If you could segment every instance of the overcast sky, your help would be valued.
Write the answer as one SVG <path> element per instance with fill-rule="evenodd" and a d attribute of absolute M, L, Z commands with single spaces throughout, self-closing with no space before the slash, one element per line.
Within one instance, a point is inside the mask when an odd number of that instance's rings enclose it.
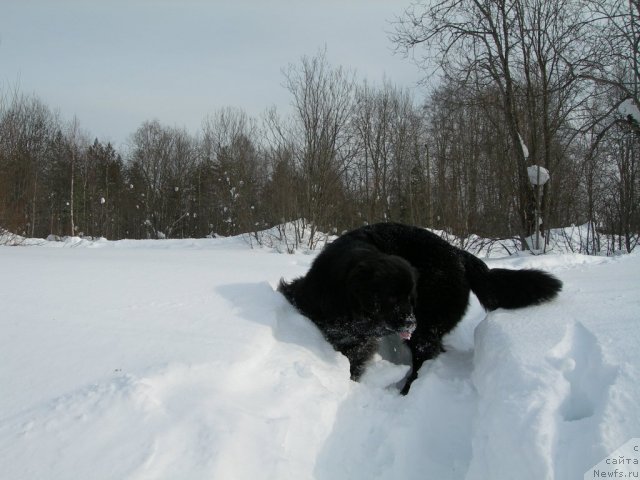
<path fill-rule="evenodd" d="M 291 63 L 297 64 L 303 55 L 312 56 L 326 46 L 329 63 L 355 69 L 359 77 L 380 83 L 384 76 L 398 86 L 414 88 L 421 74 L 409 60 L 393 54 L 388 34 L 392 29 L 390 22 L 409 5 L 410 0 L 244 0 L 234 1 L 156 0 L 102 1 L 0 0 L 0 84 L 4 90 L 17 86 L 22 93 L 34 93 L 67 121 L 76 115 L 82 127 L 92 135 L 119 145 L 146 120 L 156 119 L 167 125 L 183 127 L 196 134 L 205 115 L 225 106 L 239 107 L 256 117 L 273 105 L 286 112 L 291 97 L 283 86 L 282 69 Z"/>

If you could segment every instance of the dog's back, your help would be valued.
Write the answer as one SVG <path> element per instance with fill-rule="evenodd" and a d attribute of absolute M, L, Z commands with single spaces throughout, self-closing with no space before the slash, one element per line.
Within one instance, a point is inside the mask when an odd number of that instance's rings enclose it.
<path fill-rule="evenodd" d="M 347 235 L 365 238 L 384 253 L 402 256 L 416 267 L 424 275 L 444 275 L 451 277 L 463 271 L 468 284 L 485 309 L 492 310 L 499 308 L 515 309 L 542 303 L 555 298 L 562 288 L 562 282 L 552 275 L 541 270 L 529 269 L 514 270 L 506 269 L 490 269 L 482 260 L 471 254 L 452 245 L 435 234 L 423 228 L 395 223 L 379 223 L 351 231 Z"/>

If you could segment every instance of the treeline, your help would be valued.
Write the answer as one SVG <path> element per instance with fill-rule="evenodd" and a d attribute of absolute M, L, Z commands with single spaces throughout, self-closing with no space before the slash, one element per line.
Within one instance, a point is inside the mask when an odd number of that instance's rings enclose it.
<path fill-rule="evenodd" d="M 6 94 L 0 105 L 0 227 L 29 236 L 66 235 L 104 236 L 108 238 L 180 238 L 253 232 L 294 219 L 304 219 L 319 231 L 334 232 L 376 221 L 400 221 L 441 229 L 462 237 L 472 233 L 491 238 L 524 238 L 533 233 L 537 196 L 527 177 L 527 166 L 542 165 L 552 174 L 540 199 L 544 229 L 588 222 L 592 231 L 584 251 L 599 252 L 601 235 L 611 235 L 620 250 L 632 251 L 640 234 L 640 100 L 640 1 L 451 0 L 408 10 L 398 22 L 394 42 L 401 49 L 440 67 L 442 81 L 420 105 L 411 93 L 388 82 L 376 86 L 356 79 L 355 73 L 329 64 L 323 52 L 284 69 L 284 83 L 291 96 L 292 111 L 283 117 L 273 108 L 257 120 L 234 108 L 221 109 L 203 120 L 200 132 L 189 132 L 153 121 L 142 123 L 122 152 L 82 132 L 77 120 L 64 122 L 36 97 Z"/>

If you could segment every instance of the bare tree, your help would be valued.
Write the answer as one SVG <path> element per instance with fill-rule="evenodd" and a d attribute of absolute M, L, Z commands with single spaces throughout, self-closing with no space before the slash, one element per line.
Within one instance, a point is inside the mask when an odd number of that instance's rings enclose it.
<path fill-rule="evenodd" d="M 381 88 L 373 87 L 366 83 L 356 89 L 356 105 L 352 120 L 354 140 L 357 150 L 357 161 L 352 165 L 357 174 L 355 183 L 352 187 L 360 201 L 360 215 L 363 221 L 370 222 L 389 220 L 401 220 L 408 221 L 415 216 L 417 206 L 415 190 L 420 187 L 410 180 L 411 175 L 416 173 L 416 162 L 420 162 L 420 152 L 416 150 L 416 146 L 421 144 L 421 119 L 408 92 L 400 89 L 385 81 Z"/>
<path fill-rule="evenodd" d="M 589 0 L 585 3 L 591 14 L 589 25 L 592 30 L 591 41 L 607 54 L 601 55 L 575 70 L 576 75 L 592 81 L 606 89 L 613 89 L 617 94 L 612 97 L 617 100 L 605 114 L 609 114 L 614 111 L 624 102 L 628 100 L 634 103 L 636 107 L 640 109 L 640 0 Z M 624 118 L 631 122 L 633 119 Z M 640 125 L 636 125 L 636 131 Z"/>
<path fill-rule="evenodd" d="M 77 234 L 79 230 L 76 224 L 76 190 L 75 183 L 79 167 L 83 170 L 86 176 L 87 165 L 78 165 L 87 161 L 84 155 L 85 146 L 88 144 L 86 134 L 80 130 L 80 124 L 78 118 L 74 116 L 67 126 L 66 136 L 69 150 L 69 191 L 69 235 L 73 236 Z M 84 187 L 83 193 L 87 190 Z M 82 184 L 86 187 L 86 183 Z"/>
<path fill-rule="evenodd" d="M 362 87 L 357 89 L 355 114 L 353 123 L 356 137 L 359 147 L 357 164 L 359 173 L 357 193 L 363 201 L 363 219 L 371 223 L 389 218 L 389 194 L 392 157 L 392 147 L 391 134 L 393 118 L 393 101 L 391 87 L 379 92 L 365 83 Z"/>
<path fill-rule="evenodd" d="M 41 180 L 46 167 L 50 138 L 57 122 L 55 115 L 37 97 L 28 97 L 15 93 L 6 103 L 0 117 L 0 193 L 0 224 L 15 232 L 33 236 L 38 232 L 42 221 L 43 191 Z"/>
<path fill-rule="evenodd" d="M 265 177 L 263 155 L 256 140 L 258 136 L 257 122 L 240 109 L 224 108 L 207 117 L 203 123 L 201 149 L 204 162 L 209 165 L 214 180 L 209 187 L 212 206 L 208 216 L 220 219 L 213 222 L 222 233 L 229 234 L 252 231 L 258 226 L 263 225 L 259 210 L 260 205 L 258 200 Z"/>
<path fill-rule="evenodd" d="M 585 28 L 579 3 L 574 0 L 551 2 L 540 0 L 446 0 L 426 5 L 416 5 L 407 11 L 399 23 L 394 41 L 405 52 L 422 46 L 424 68 L 439 67 L 448 81 L 474 88 L 479 94 L 491 89 L 498 94 L 499 104 L 507 129 L 510 148 L 516 162 L 518 211 L 523 236 L 531 234 L 534 228 L 533 221 L 534 195 L 525 170 L 530 162 L 545 166 L 553 172 L 564 157 L 567 142 L 566 127 L 572 112 L 579 105 L 577 79 L 572 69 L 584 64 L 588 54 L 582 36 Z"/>
<path fill-rule="evenodd" d="M 593 226 L 592 239 L 599 240 L 595 225 L 600 226 L 600 232 L 609 233 L 612 237 L 608 243 L 611 249 L 624 249 L 629 252 L 635 247 L 640 229 L 640 221 L 638 209 L 640 186 L 640 157 L 640 0 L 590 0 L 585 4 L 591 14 L 589 26 L 592 30 L 591 41 L 607 53 L 593 59 L 584 67 L 575 69 L 575 75 L 592 83 L 594 87 L 594 99 L 590 104 L 588 121 L 583 129 L 590 145 L 585 154 L 585 180 L 590 192 L 589 219 Z"/>
<path fill-rule="evenodd" d="M 165 127 L 155 121 L 144 123 L 132 137 L 132 148 L 130 162 L 130 167 L 136 200 L 136 206 L 142 206 L 144 216 L 141 220 L 149 236 L 160 238 L 174 235 L 176 231 L 182 231 L 182 225 L 190 216 L 190 186 L 188 180 L 195 166 L 197 152 L 193 140 L 186 131 Z"/>
<path fill-rule="evenodd" d="M 304 186 L 304 194 L 303 215 L 313 223 L 312 228 L 334 229 L 338 226 L 341 213 L 341 199 L 344 198 L 343 179 L 353 157 L 349 124 L 353 108 L 354 74 L 345 70 L 341 67 L 333 68 L 328 64 L 325 52 L 320 52 L 314 58 L 303 57 L 299 65 L 290 65 L 285 72 L 285 85 L 293 97 L 294 116 L 291 137 L 295 146 L 296 166 L 300 171 Z"/>

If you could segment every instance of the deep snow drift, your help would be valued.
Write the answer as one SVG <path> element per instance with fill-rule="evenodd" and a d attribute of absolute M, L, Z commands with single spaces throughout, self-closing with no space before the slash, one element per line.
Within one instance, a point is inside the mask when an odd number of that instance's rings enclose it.
<path fill-rule="evenodd" d="M 525 256 L 488 260 L 491 267 L 548 269 L 564 281 L 564 290 L 554 303 L 515 311 L 484 314 L 474 297 L 464 322 L 447 338 L 448 352 L 424 365 L 407 398 L 388 386 L 403 377 L 407 368 L 379 358 L 359 385 L 350 381 L 347 360 L 328 345 L 311 323 L 296 313 L 274 289 L 280 277 L 290 278 L 305 273 L 314 256 L 307 254 L 283 255 L 264 249 L 250 250 L 240 238 L 178 241 L 57 242 L 28 247 L 0 247 L 0 477 L 10 479 L 148 479 L 483 479 L 577 479 L 632 437 L 640 437 L 640 255 L 609 258 L 574 255 Z"/>

